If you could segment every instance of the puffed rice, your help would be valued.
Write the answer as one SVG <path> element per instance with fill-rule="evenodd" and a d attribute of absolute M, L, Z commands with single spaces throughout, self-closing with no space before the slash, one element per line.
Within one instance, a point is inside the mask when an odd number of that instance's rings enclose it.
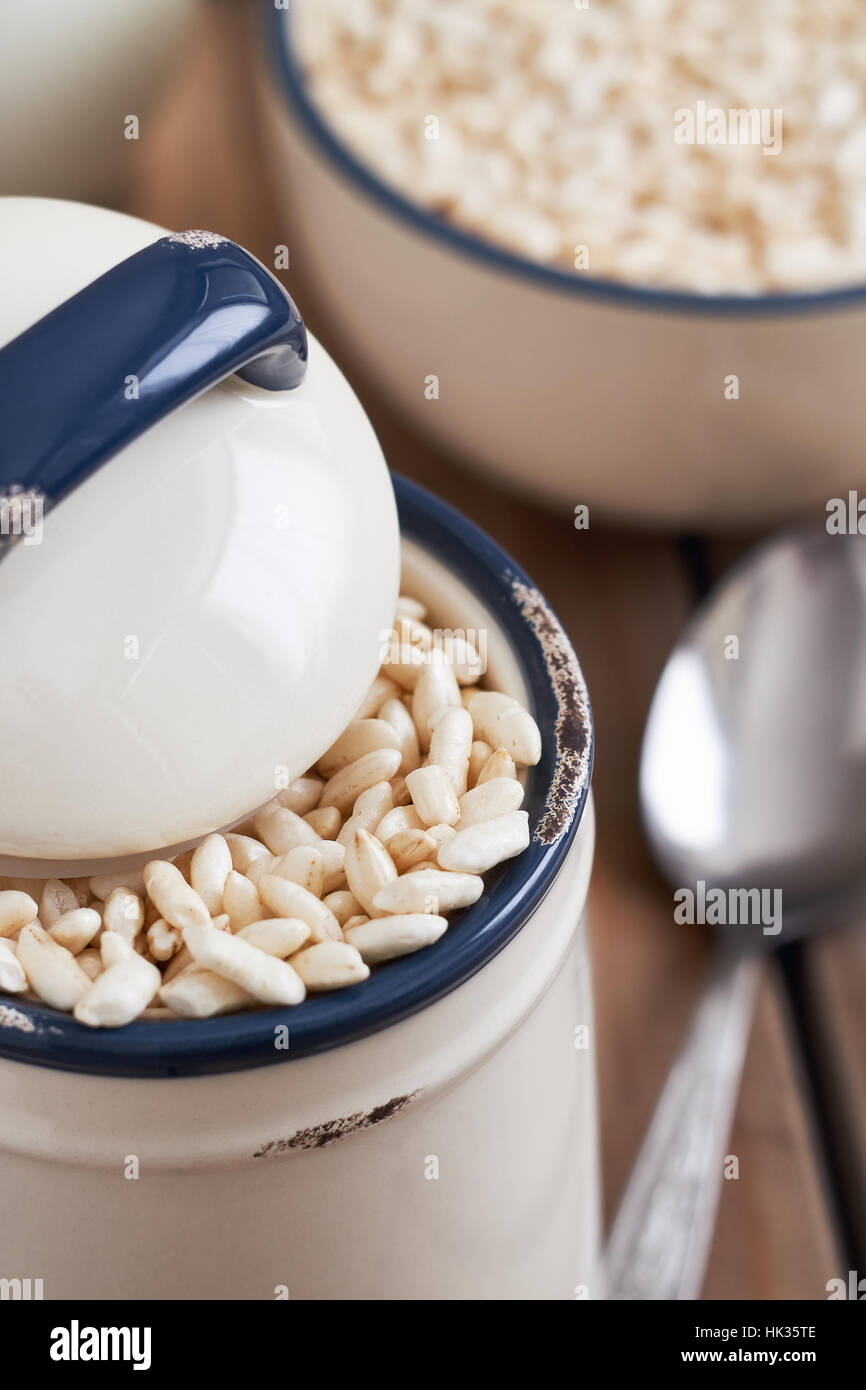
<path fill-rule="evenodd" d="M 296 1005 L 310 992 L 350 987 L 369 976 L 369 967 L 433 944 L 448 927 L 448 915 L 476 902 L 484 890 L 480 863 L 492 865 L 517 852 L 528 839 L 528 817 L 518 809 L 524 794 L 511 750 L 528 764 L 541 740 L 533 720 L 513 698 L 460 684 L 453 668 L 455 653 L 470 666 L 473 656 L 426 625 L 423 605 L 401 595 L 395 621 L 398 655 L 411 646 L 416 654 L 394 680 L 383 667 L 354 718 L 313 770 L 278 791 L 272 800 L 230 831 L 209 835 L 173 860 L 153 860 L 141 869 L 71 880 L 0 879 L 0 989 L 10 994 L 29 991 L 91 1027 L 118 1027 L 137 1018 L 204 1018 L 263 1005 Z"/>
<path fill-rule="evenodd" d="M 188 970 L 163 984 L 160 993 L 160 999 L 169 1009 L 173 1015 L 184 1018 L 207 1018 L 237 1011 L 255 1004 L 254 996 L 233 980 L 209 970 L 202 969 Z"/>
<path fill-rule="evenodd" d="M 80 908 L 76 906 L 55 919 L 53 923 L 48 929 L 49 934 L 53 940 L 70 951 L 76 958 L 91 943 L 100 931 L 103 922 L 99 912 L 90 908 Z"/>
<path fill-rule="evenodd" d="M 457 832 L 455 826 L 444 824 L 436 824 L 427 828 L 427 833 L 435 842 L 437 856 L 443 845 L 453 839 Z"/>
<path fill-rule="evenodd" d="M 380 674 L 372 683 L 365 696 L 355 713 L 354 718 L 359 719 L 369 718 L 374 716 L 384 701 L 399 695 L 401 687 L 390 677 Z"/>
<path fill-rule="evenodd" d="M 466 638 L 457 633 L 449 637 L 449 655 L 454 674 L 460 686 L 471 686 L 476 684 L 484 674 L 484 664 L 475 646 Z"/>
<path fill-rule="evenodd" d="M 247 869 L 245 875 L 256 888 L 262 877 L 273 872 L 274 867 L 279 863 L 282 856 L 277 856 L 267 852 L 265 857 L 254 860 Z"/>
<path fill-rule="evenodd" d="M 298 815 L 305 816 L 318 806 L 324 784 L 321 778 L 314 775 L 306 775 L 291 782 L 288 787 L 278 792 L 277 799 L 281 805 Z"/>
<path fill-rule="evenodd" d="M 148 863 L 144 870 L 144 880 L 147 892 L 164 919 L 171 925 L 182 929 L 189 925 L 210 923 L 210 914 L 198 893 L 187 883 L 179 869 L 166 861 L 155 860 Z"/>
<path fill-rule="evenodd" d="M 386 678 L 403 691 L 413 691 L 421 674 L 426 667 L 425 653 L 419 648 L 409 643 L 392 644 L 386 652 L 382 665 L 382 671 Z"/>
<path fill-rule="evenodd" d="M 144 875 L 142 871 L 132 870 L 126 870 L 110 875 L 93 876 L 89 880 L 89 888 L 94 897 L 105 901 L 116 888 L 123 887 L 142 896 L 145 891 Z"/>
<path fill-rule="evenodd" d="M 269 871 L 273 875 L 287 879 L 299 885 L 318 898 L 322 896 L 324 884 L 324 857 L 318 849 L 311 846 L 299 846 L 287 854 L 280 857 Z"/>
<path fill-rule="evenodd" d="M 44 929 L 49 930 L 61 916 L 74 910 L 79 906 L 78 899 L 72 887 L 57 879 L 48 879 L 45 884 L 39 902 L 39 919 Z"/>
<path fill-rule="evenodd" d="M 233 870 L 245 875 L 251 864 L 260 859 L 274 859 L 267 847 L 254 837 L 228 832 L 225 837 L 231 853 Z"/>
<path fill-rule="evenodd" d="M 265 875 L 259 883 L 259 893 L 263 903 L 279 917 L 300 919 L 310 927 L 314 942 L 330 939 L 340 939 L 342 933 L 338 920 L 319 898 L 300 885 L 288 879 L 274 875 Z"/>
<path fill-rule="evenodd" d="M 387 722 L 392 728 L 402 755 L 398 772 L 404 776 L 419 766 L 421 761 L 418 734 L 411 715 L 401 700 L 392 697 L 384 701 L 378 712 L 378 720 Z"/>
<path fill-rule="evenodd" d="M 397 832 L 385 844 L 399 874 L 403 874 L 414 865 L 436 853 L 437 843 L 425 830 L 413 829 Z"/>
<path fill-rule="evenodd" d="M 302 817 L 274 800 L 261 809 L 254 818 L 253 823 L 257 835 L 274 855 L 280 856 L 299 846 L 317 844 L 320 838 L 312 827 L 305 822 Z"/>
<path fill-rule="evenodd" d="M 219 914 L 223 909 L 223 893 L 226 879 L 233 866 L 231 852 L 225 838 L 219 834 L 212 834 L 204 839 L 197 847 L 192 856 L 190 870 L 191 883 L 212 916 Z"/>
<path fill-rule="evenodd" d="M 196 961 L 217 974 L 234 981 L 260 1002 L 273 1005 L 292 1005 L 302 1002 L 306 992 L 302 980 L 287 962 L 268 954 L 236 936 L 215 930 L 212 925 L 195 924 L 184 929 L 184 941 Z"/>
<path fill-rule="evenodd" d="M 0 891 L 0 938 L 13 936 L 36 919 L 38 914 L 38 904 L 29 894 L 20 890 L 11 889 Z"/>
<path fill-rule="evenodd" d="M 111 932 L 104 932 L 101 941 L 101 948 L 105 969 L 89 986 L 87 991 L 79 1000 L 73 1009 L 77 1020 L 93 1027 L 120 1027 L 137 1018 L 150 1003 L 161 986 L 162 978 L 159 969 L 134 951 L 123 937 Z"/>
<path fill-rule="evenodd" d="M 341 769 L 326 783 L 321 802 L 322 806 L 336 806 L 343 815 L 349 814 L 360 793 L 383 781 L 387 781 L 396 775 L 400 765 L 402 755 L 399 749 L 389 745 L 365 754 Z M 393 730 L 389 724 L 390 737 L 394 740 Z"/>
<path fill-rule="evenodd" d="M 413 913 L 381 917 L 354 925 L 346 925 L 345 940 L 355 947 L 368 965 L 378 964 L 414 952 L 439 940 L 449 926 L 445 916 L 429 913 Z"/>
<path fill-rule="evenodd" d="M 410 914 L 420 912 L 431 912 L 442 915 L 469 905 L 477 901 L 484 889 L 483 878 L 472 873 L 455 873 L 440 869 L 427 869 L 404 875 L 382 887 L 373 898 L 374 910 L 380 914 Z"/>
<path fill-rule="evenodd" d="M 338 989 L 358 983 L 369 977 L 370 971 L 358 950 L 351 943 L 341 940 L 323 942 L 300 951 L 292 957 L 291 964 L 303 981 L 308 991 L 317 992 Z"/>
<path fill-rule="evenodd" d="M 152 957 L 159 962 L 164 962 L 169 960 L 181 949 L 182 939 L 179 929 L 172 927 L 160 918 L 149 927 L 146 933 L 148 948 Z"/>
<path fill-rule="evenodd" d="M 317 768 L 323 778 L 328 779 L 351 763 L 355 762 L 364 755 L 380 749 L 394 749 L 398 744 L 392 725 L 379 717 L 351 721 L 341 736 L 318 761 Z M 386 780 L 378 776 L 375 781 Z"/>
<path fill-rule="evenodd" d="M 71 1012 L 90 988 L 90 980 L 78 965 L 72 953 L 54 941 L 37 922 L 33 921 L 19 932 L 17 944 L 17 958 L 25 973 L 31 988 L 42 1000 L 58 1010 Z"/>
<path fill-rule="evenodd" d="M 355 804 L 352 814 L 346 821 L 335 842 L 345 848 L 351 841 L 356 829 L 373 830 L 395 806 L 392 788 L 388 782 L 382 782 L 370 788 L 359 797 Z"/>
<path fill-rule="evenodd" d="M 103 964 L 101 954 L 98 949 L 90 947 L 80 953 L 76 958 L 77 963 L 91 981 L 103 972 Z"/>
<path fill-rule="evenodd" d="M 120 934 L 131 946 L 144 924 L 145 911 L 141 897 L 124 887 L 118 887 L 112 891 L 103 906 L 102 920 L 105 931 Z"/>
<path fill-rule="evenodd" d="M 758 294 L 860 283 L 866 274 L 866 54 L 859 9 L 848 0 L 778 0 L 758 6 L 747 0 L 590 0 L 463 0 L 422 5 L 416 0 L 295 0 L 291 31 L 315 101 L 337 136 L 385 181 L 438 217 L 520 255 L 570 272 L 707 293 Z M 701 109 L 721 117 L 721 137 L 700 128 Z"/>
<path fill-rule="evenodd" d="M 511 754 L 504 749 L 500 748 L 493 752 L 483 766 L 477 778 L 476 785 L 481 785 L 490 780 L 502 778 L 516 778 L 517 772 L 515 761 Z"/>
<path fill-rule="evenodd" d="M 304 816 L 305 821 L 313 828 L 318 835 L 327 840 L 334 840 L 342 827 L 343 820 L 339 810 L 336 806 L 316 807 Z"/>
<path fill-rule="evenodd" d="M 398 644 L 406 643 L 418 646 L 423 652 L 429 652 L 434 644 L 434 633 L 427 624 L 406 614 L 397 613 L 395 617 L 394 632 Z"/>
<path fill-rule="evenodd" d="M 373 897 L 387 883 L 397 878 L 397 870 L 386 847 L 368 831 L 361 829 L 356 831 L 346 853 L 346 875 L 350 891 L 368 914 L 373 915 Z"/>
<path fill-rule="evenodd" d="M 438 651 L 432 654 L 433 658 L 422 670 L 415 685 L 412 703 L 412 716 L 418 731 L 420 747 L 425 752 L 429 749 L 434 723 L 441 712 L 450 706 L 460 707 L 461 702 L 460 689 L 453 671 Z"/>
<path fill-rule="evenodd" d="M 458 799 L 466 792 L 468 783 L 469 758 L 473 739 L 473 723 L 470 712 L 460 706 L 453 708 L 448 708 L 433 721 L 430 742 L 429 761 L 442 767 L 452 784 Z"/>
<path fill-rule="evenodd" d="M 387 846 L 389 839 L 398 833 L 406 831 L 424 829 L 423 823 L 413 805 L 395 807 L 386 814 L 375 828 L 375 835 Z"/>
<path fill-rule="evenodd" d="M 163 983 L 166 984 L 190 969 L 199 969 L 204 968 L 197 966 L 187 945 L 183 943 L 178 951 L 170 960 L 165 967 L 162 974 Z"/>
<path fill-rule="evenodd" d="M 261 906 L 257 889 L 254 883 L 242 873 L 232 870 L 227 876 L 223 893 L 223 906 L 229 917 L 232 930 L 236 932 L 245 926 L 261 918 Z"/>
<path fill-rule="evenodd" d="M 328 894 L 323 898 L 323 902 L 336 917 L 342 928 L 347 920 L 361 911 L 361 905 L 348 889 L 342 889 Z"/>
<path fill-rule="evenodd" d="M 291 956 L 303 946 L 311 936 L 311 929 L 309 925 L 297 918 L 269 918 L 252 923 L 242 928 L 237 934 L 239 938 L 267 954 L 285 959 Z"/>
<path fill-rule="evenodd" d="M 458 831 L 462 831 L 473 825 L 519 809 L 523 801 L 524 789 L 521 783 L 514 778 L 508 777 L 501 777 L 488 780 L 467 791 L 460 799 L 460 819 L 458 823 Z"/>
<path fill-rule="evenodd" d="M 441 868 L 473 874 L 482 874 L 501 862 L 522 852 L 529 844 L 528 814 L 524 811 L 517 810 L 474 825 L 457 833 L 440 851 L 438 857 Z"/>
<path fill-rule="evenodd" d="M 323 893 L 327 894 L 336 891 L 345 886 L 345 846 L 337 841 L 322 841 L 318 847 L 318 852 L 322 858 L 324 875 L 323 886 Z"/>
<path fill-rule="evenodd" d="M 480 691 L 474 693 L 467 705 L 477 737 L 510 754 L 516 763 L 534 766 L 541 758 L 541 743 L 539 730 L 531 716 L 516 700 L 496 692 Z"/>
<path fill-rule="evenodd" d="M 17 955 L 16 949 L 12 942 L 5 938 L 0 938 L 0 990 L 7 993 L 14 994 L 26 992 L 28 986 L 28 981 L 26 975 Z"/>
<path fill-rule="evenodd" d="M 406 780 L 416 810 L 425 826 L 443 823 L 450 825 L 455 825 L 459 817 L 459 805 L 455 791 L 447 772 L 437 764 L 429 764 L 410 773 Z"/>
<path fill-rule="evenodd" d="M 411 801 L 411 794 L 409 791 L 406 779 L 402 774 L 399 774 L 391 779 L 390 785 L 392 794 L 392 799 L 394 806 L 399 807 L 408 805 Z"/>

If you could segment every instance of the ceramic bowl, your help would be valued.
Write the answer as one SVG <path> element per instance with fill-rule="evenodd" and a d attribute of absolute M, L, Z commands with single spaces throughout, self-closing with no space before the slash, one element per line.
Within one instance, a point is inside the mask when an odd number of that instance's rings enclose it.
<path fill-rule="evenodd" d="M 831 292 L 766 296 L 705 296 L 620 284 L 540 265 L 460 230 L 389 187 L 330 128 L 306 83 L 292 37 L 292 14 L 261 0 L 261 89 L 275 180 L 297 269 L 289 283 L 315 292 L 330 343 L 343 367 L 382 392 L 425 437 L 499 481 L 562 509 L 584 504 L 620 519 L 669 526 L 761 525 L 808 511 L 866 481 L 860 365 L 866 343 L 866 284 Z M 424 383 L 438 377 L 439 399 L 428 400 Z M 387 323 L 387 332 L 370 335 L 370 322 Z"/>

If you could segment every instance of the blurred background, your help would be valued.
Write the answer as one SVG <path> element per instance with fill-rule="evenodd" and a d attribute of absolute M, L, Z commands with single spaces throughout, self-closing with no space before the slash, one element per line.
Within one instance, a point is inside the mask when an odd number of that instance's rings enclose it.
<path fill-rule="evenodd" d="M 598 842 L 591 897 L 606 1218 L 611 1218 L 701 988 L 712 944 L 702 928 L 674 926 L 670 890 L 655 870 L 643 837 L 637 798 L 638 755 L 650 698 L 667 657 L 702 592 L 760 537 L 794 517 L 823 523 L 827 501 L 865 484 L 859 368 L 866 325 L 866 150 L 863 140 L 866 21 L 845 4 L 738 6 L 724 81 L 713 67 L 713 36 L 731 6 L 666 4 L 522 5 L 464 0 L 452 28 L 417 45 L 425 7 L 410 0 L 323 2 L 300 49 L 288 41 L 289 7 L 274 0 L 151 0 L 145 7 L 76 0 L 47 20 L 37 7 L 5 5 L 0 16 L 0 192 L 95 201 L 175 230 L 203 227 L 235 239 L 275 270 L 358 391 L 392 467 L 435 490 L 485 528 L 527 568 L 559 613 L 587 673 L 596 718 Z M 863 930 L 815 937 L 781 970 L 764 974 L 729 1150 L 739 1158 L 740 1180 L 724 1183 L 704 1298 L 823 1299 L 828 1279 L 866 1270 L 866 921 Z M 770 112 L 745 160 L 719 165 L 698 131 L 685 155 L 674 141 L 674 114 L 704 101 Z M 775 110 L 790 114 L 780 155 L 766 154 Z M 672 46 L 671 26 L 691 9 L 704 15 Z M 431 115 L 442 123 L 435 155 L 423 144 Z M 610 44 L 604 84 L 586 75 Z M 448 143 L 449 116 L 458 97 L 460 141 Z M 489 63 L 481 58 L 497 25 L 502 32 Z M 593 30 L 573 29 L 591 9 Z M 820 87 L 802 93 L 809 69 Z"/>

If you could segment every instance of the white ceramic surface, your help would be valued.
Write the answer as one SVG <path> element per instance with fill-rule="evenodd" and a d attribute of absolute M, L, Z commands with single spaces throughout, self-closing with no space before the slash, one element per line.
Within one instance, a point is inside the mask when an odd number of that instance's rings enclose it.
<path fill-rule="evenodd" d="M 289 284 L 314 294 L 331 344 L 353 379 L 377 386 L 426 438 L 504 482 L 569 512 L 581 502 L 610 516 L 665 525 L 766 524 L 806 510 L 822 514 L 827 499 L 866 483 L 866 407 L 860 379 L 866 340 L 866 286 L 849 298 L 798 311 L 711 309 L 695 295 L 677 307 L 616 291 L 612 297 L 586 291 L 576 275 L 567 285 L 546 282 L 527 261 L 506 269 L 480 247 L 477 255 L 406 217 L 355 181 L 293 115 L 282 81 L 260 56 L 260 85 L 274 173 L 295 265 Z M 431 374 L 439 377 L 439 398 L 427 400 L 424 384 Z M 371 342 L 367 327 L 374 316 L 389 326 Z M 738 400 L 726 397 L 731 375 L 738 377 Z M 262 7 L 271 49 L 274 33 Z"/>
<path fill-rule="evenodd" d="M 377 668 L 381 632 L 390 628 L 399 575 L 399 537 L 392 489 L 378 441 L 353 392 L 320 345 L 311 339 L 308 374 L 296 391 L 273 393 L 230 379 L 170 416 L 101 468 L 45 518 L 41 545 L 16 544 L 0 565 L 0 786 L 0 872 L 84 874 L 110 858 L 130 859 L 180 845 L 249 814 L 316 759 L 345 726 Z M 158 227 L 84 205 L 0 198 L 0 346 L 111 266 L 163 234 Z"/>
<path fill-rule="evenodd" d="M 592 1001 L 584 909 L 593 853 L 594 817 L 590 799 L 570 851 L 550 892 L 523 928 L 472 978 L 442 999 L 398 1024 L 344 1047 L 259 1069 L 207 1077 L 137 1080 L 63 1073 L 0 1059 L 0 1277 L 42 1278 L 45 1298 L 275 1299 L 415 1299 L 569 1299 L 599 1296 L 600 1203 Z M 516 696 L 527 693 L 520 657 L 461 581 L 413 545 L 406 554 L 406 580 L 432 603 L 438 620 L 488 621 L 490 678 Z M 588 1046 L 578 1048 L 576 1030 L 586 1027 Z"/>
<path fill-rule="evenodd" d="M 134 180 L 155 94 L 181 52 L 195 0 L 147 0 L 146 4 L 121 3 L 117 0 L 68 0 L 48 8 L 31 0 L 5 0 L 0 9 L 0 194 L 93 198 L 106 197 L 121 182 Z M 125 119 L 131 114 L 140 118 L 139 141 L 125 139 Z"/>

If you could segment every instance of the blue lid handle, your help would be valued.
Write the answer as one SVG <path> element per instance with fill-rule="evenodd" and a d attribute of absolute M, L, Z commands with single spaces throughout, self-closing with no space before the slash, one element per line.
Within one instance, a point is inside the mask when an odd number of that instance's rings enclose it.
<path fill-rule="evenodd" d="M 300 385 L 307 367 L 306 329 L 296 306 L 275 277 L 243 248 L 210 232 L 189 231 L 160 239 L 107 272 L 0 350 L 0 495 L 23 492 L 43 497 L 46 507 L 61 498 L 110 458 L 164 417 L 232 373 L 268 390 L 288 390 Z"/>

